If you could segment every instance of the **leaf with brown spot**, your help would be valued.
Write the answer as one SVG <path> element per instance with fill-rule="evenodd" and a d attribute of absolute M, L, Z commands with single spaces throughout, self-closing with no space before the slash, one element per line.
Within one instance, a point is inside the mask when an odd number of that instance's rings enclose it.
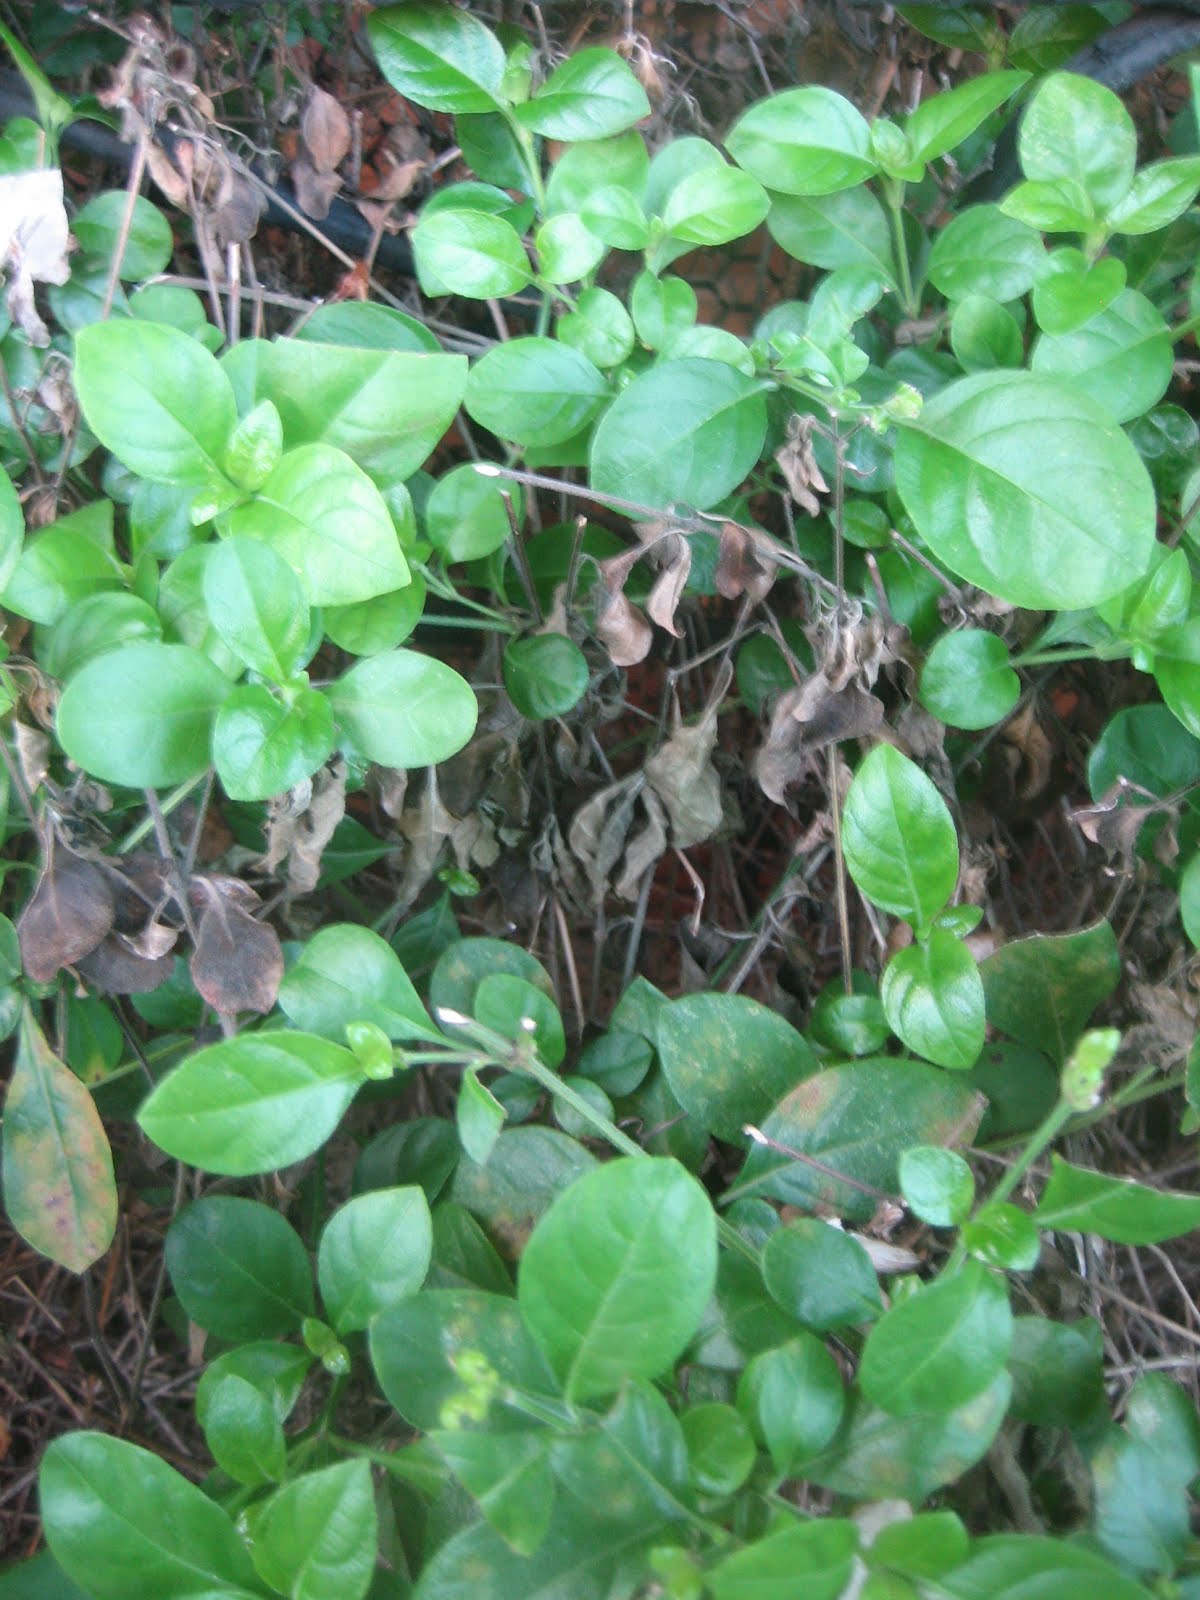
<path fill-rule="evenodd" d="M 196 944 L 188 966 L 198 994 L 219 1013 L 233 1015 L 244 1010 L 266 1014 L 274 1006 L 283 974 L 283 956 L 278 936 L 272 926 L 258 921 L 232 897 L 222 894 L 215 884 L 210 884 L 207 904 L 198 924 Z"/>
<path fill-rule="evenodd" d="M 73 1272 L 82 1272 L 107 1251 L 116 1229 L 117 1199 L 110 1147 L 90 1092 L 61 1060 L 55 1057 L 26 1004 L 21 1020 L 16 1061 L 4 1108 L 3 1131 L 3 1189 L 8 1216 L 13 1225 L 32 1247 Z"/>
<path fill-rule="evenodd" d="M 34 894 L 17 922 L 24 970 L 34 982 L 50 982 L 63 966 L 76 964 L 104 939 L 114 922 L 114 897 L 107 877 L 99 867 L 54 844 Z"/>
<path fill-rule="evenodd" d="M 313 167 L 320 173 L 331 173 L 348 154 L 351 144 L 351 126 L 348 116 L 334 96 L 316 86 L 311 86 L 306 96 L 300 124 L 301 135 L 309 153 Z"/>

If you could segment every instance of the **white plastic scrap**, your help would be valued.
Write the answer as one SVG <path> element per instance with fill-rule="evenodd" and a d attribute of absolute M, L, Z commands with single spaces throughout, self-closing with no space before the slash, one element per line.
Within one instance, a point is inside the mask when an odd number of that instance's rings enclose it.
<path fill-rule="evenodd" d="M 62 173 L 54 168 L 0 176 L 0 270 L 7 280 L 6 303 L 9 314 L 34 346 L 48 346 L 50 333 L 37 311 L 34 299 L 34 283 L 65 284 L 70 272 L 67 256 L 69 225 L 64 205 Z"/>

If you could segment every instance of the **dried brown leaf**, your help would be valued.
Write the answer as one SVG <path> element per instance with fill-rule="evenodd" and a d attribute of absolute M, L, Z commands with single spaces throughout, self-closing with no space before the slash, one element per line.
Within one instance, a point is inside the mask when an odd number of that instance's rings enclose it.
<path fill-rule="evenodd" d="M 691 569 L 692 553 L 688 541 L 679 532 L 671 532 L 662 537 L 655 546 L 655 554 L 662 566 L 648 597 L 646 609 L 651 620 L 676 637 L 682 637 L 682 630 L 675 625 L 675 614 Z"/>
<path fill-rule="evenodd" d="M 793 499 L 811 518 L 821 514 L 821 505 L 815 494 L 829 492 L 829 487 L 825 481 L 815 458 L 812 447 L 812 434 L 815 418 L 794 416 L 789 421 L 787 442 L 777 451 L 775 457 Z"/>
<path fill-rule="evenodd" d="M 633 819 L 638 795 L 644 783 L 643 775 L 635 773 L 599 791 L 580 807 L 572 819 L 568 834 L 570 849 L 587 874 L 594 904 L 601 904 L 607 891 L 612 874 L 624 850 Z"/>
<path fill-rule="evenodd" d="M 114 898 L 108 877 L 100 868 L 60 846 L 54 846 L 30 901 L 18 920 L 17 928 L 25 973 L 36 983 L 50 982 L 62 967 L 76 964 L 99 945 L 112 927 L 115 914 Z"/>
<path fill-rule="evenodd" d="M 246 1010 L 264 1014 L 273 1008 L 283 974 L 283 956 L 278 935 L 270 925 L 257 921 L 247 909 L 222 893 L 215 883 L 207 881 L 207 903 L 198 924 L 195 948 L 188 964 L 198 994 L 216 1011 L 230 1016 Z"/>
<path fill-rule="evenodd" d="M 821 672 L 815 672 L 796 688 L 785 692 L 775 704 L 767 736 L 754 761 L 754 775 L 767 797 L 776 803 L 784 804 L 786 789 L 801 780 L 809 771 L 812 755 L 830 744 L 868 735 L 882 725 L 884 710 L 882 702 L 854 684 L 835 690 Z"/>
<path fill-rule="evenodd" d="M 640 791 L 639 797 L 646 814 L 646 821 L 641 830 L 628 836 L 626 843 L 623 871 L 614 884 L 615 894 L 628 901 L 637 900 L 646 872 L 651 871 L 668 849 L 667 812 L 652 788 L 646 787 Z"/>
<path fill-rule="evenodd" d="M 312 84 L 306 96 L 300 124 L 301 136 L 308 151 L 313 168 L 320 173 L 331 173 L 345 158 L 351 147 L 351 124 L 348 116 L 334 96 Z"/>
<path fill-rule="evenodd" d="M 346 765 L 339 760 L 268 804 L 267 849 L 261 864 L 266 871 L 274 871 L 286 858 L 288 862 L 287 885 L 290 893 L 305 893 L 315 887 L 320 875 L 322 854 L 345 812 Z"/>
<path fill-rule="evenodd" d="M 49 769 L 50 739 L 48 733 L 32 728 L 18 720 L 14 722 L 14 733 L 18 762 L 27 787 L 32 793 L 40 787 Z"/>
<path fill-rule="evenodd" d="M 627 599 L 623 592 L 611 593 L 599 591 L 596 604 L 595 634 L 608 650 L 613 664 L 618 667 L 632 666 L 645 659 L 650 650 L 653 639 L 653 631 L 642 612 Z"/>
<path fill-rule="evenodd" d="M 343 186 L 343 180 L 334 172 L 320 171 L 302 157 L 292 163 L 291 175 L 299 208 L 312 219 L 320 221 L 327 217 L 334 198 Z"/>
<path fill-rule="evenodd" d="M 50 343 L 50 334 L 35 306 L 34 283 L 65 284 L 70 274 L 67 252 L 69 229 L 64 204 L 62 172 L 54 166 L 28 172 L 0 175 L 0 275 L 7 279 L 6 302 L 9 315 L 34 346 L 44 347 Z"/>
<path fill-rule="evenodd" d="M 765 557 L 767 547 L 762 538 L 749 529 L 734 522 L 726 521 L 722 525 L 719 537 L 719 553 L 715 576 L 715 588 L 725 599 L 737 599 L 744 593 L 755 605 L 764 599 L 773 585 L 777 570 L 776 564 Z"/>
<path fill-rule="evenodd" d="M 1119 858 L 1126 868 L 1132 866 L 1137 839 L 1144 821 L 1156 808 L 1152 805 L 1137 805 L 1128 802 L 1129 786 L 1125 780 L 1119 779 L 1093 805 L 1072 810 L 1067 815 L 1090 842 L 1100 847 L 1110 857 Z"/>
<path fill-rule="evenodd" d="M 725 660 L 703 714 L 695 724 L 677 727 L 668 740 L 645 762 L 645 777 L 667 808 L 671 825 L 671 842 L 678 850 L 686 849 L 711 837 L 723 822 L 723 809 L 720 778 L 711 760 L 716 741 L 718 711 L 732 677 L 732 666 Z"/>
<path fill-rule="evenodd" d="M 133 994 L 150 992 L 169 979 L 174 971 L 173 957 L 169 954 L 153 960 L 146 959 L 136 952 L 125 935 L 115 932 L 108 935 L 91 953 L 76 964 L 77 971 L 93 986 L 103 992 L 115 994 Z"/>

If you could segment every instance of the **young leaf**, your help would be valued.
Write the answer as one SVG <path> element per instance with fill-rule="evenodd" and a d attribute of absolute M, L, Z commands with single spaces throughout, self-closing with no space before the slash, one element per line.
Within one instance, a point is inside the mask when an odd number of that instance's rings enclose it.
<path fill-rule="evenodd" d="M 274 1417 L 281 1423 L 287 1420 L 295 1406 L 312 1363 L 310 1352 L 300 1346 L 279 1341 L 260 1340 L 239 1346 L 218 1356 L 207 1365 L 198 1383 L 195 1402 L 196 1417 L 202 1428 L 207 1428 L 209 1402 L 224 1379 L 233 1375 L 241 1379 L 269 1400 Z"/>
<path fill-rule="evenodd" d="M 138 1121 L 146 1135 L 168 1153 L 204 1170 L 236 1176 L 268 1172 L 302 1159 L 318 1148 L 333 1132 L 364 1079 L 351 1051 L 311 1035 L 283 1030 L 232 1038 L 198 1051 L 162 1079 L 140 1109 Z"/>
<path fill-rule="evenodd" d="M 702 1494 L 725 1497 L 736 1492 L 748 1478 L 754 1466 L 757 1452 L 751 1430 L 738 1411 L 728 1403 L 712 1402 L 693 1406 L 679 1419 L 687 1448 L 690 1480 Z"/>
<path fill-rule="evenodd" d="M 469 1068 L 462 1077 L 456 1103 L 455 1123 L 464 1152 L 471 1161 L 481 1167 L 485 1166 L 503 1127 L 507 1114 L 505 1107 L 489 1089 L 480 1082 L 476 1071 Z"/>
<path fill-rule="evenodd" d="M 930 97 L 917 106 L 905 123 L 915 161 L 928 162 L 947 153 L 968 138 L 984 120 L 1028 80 L 1028 73 L 1017 71 L 988 73 L 965 82 L 950 91 Z"/>
<path fill-rule="evenodd" d="M 256 1517 L 252 1552 L 254 1567 L 274 1590 L 298 1600 L 363 1600 L 370 1585 L 377 1555 L 378 1525 L 370 1467 L 365 1460 L 354 1460 L 302 1475 L 275 1492 Z"/>
<path fill-rule="evenodd" d="M 207 1195 L 180 1211 L 167 1232 L 164 1255 L 174 1289 L 190 1319 L 209 1331 L 231 1341 L 293 1332 L 314 1309 L 311 1267 L 298 1234 L 280 1214 L 260 1202 L 227 1195 Z"/>
<path fill-rule="evenodd" d="M 254 539 L 232 538 L 217 542 L 205 564 L 203 578 L 205 604 L 216 632 L 248 667 L 278 683 L 286 681 L 302 662 L 309 634 L 308 608 L 299 582 L 290 566 L 269 545 Z"/>
<path fill-rule="evenodd" d="M 542 720 L 565 715 L 577 704 L 587 690 L 590 677 L 588 662 L 580 647 L 562 633 L 537 634 L 513 641 L 505 648 L 502 667 L 505 687 L 516 709 L 524 716 L 533 720 Z"/>
<path fill-rule="evenodd" d="M 570 438 L 589 424 L 609 394 L 607 382 L 587 356 L 556 340 L 532 336 L 498 344 L 471 368 L 463 404 L 471 417 L 499 437 L 535 446 L 549 446 Z"/>
<path fill-rule="evenodd" d="M 417 1290 L 426 1276 L 432 1252 L 432 1228 L 428 1204 L 420 1187 L 402 1187 L 377 1190 L 354 1198 L 335 1211 L 322 1233 L 317 1256 L 318 1281 L 326 1310 L 340 1336 L 365 1329 L 373 1316 Z"/>
<path fill-rule="evenodd" d="M 39 1476 L 41 1511 L 49 1545 L 62 1569 L 96 1600 L 128 1600 L 133 1593 L 147 1600 L 175 1600 L 208 1592 L 242 1595 L 257 1588 L 250 1558 L 228 1515 L 206 1494 L 149 1451 L 101 1433 L 79 1431 L 55 1439 L 44 1454 Z"/>
<path fill-rule="evenodd" d="M 1052 1173 L 1033 1216 L 1041 1228 L 1088 1233 L 1119 1243 L 1134 1245 L 1156 1244 L 1200 1228 L 1200 1197 L 1152 1187 L 1075 1167 L 1056 1156 L 1052 1158 Z"/>
<path fill-rule="evenodd" d="M 1103 406 L 1072 385 L 1029 373 L 1003 371 L 961 379 L 928 400 L 919 418 L 905 425 L 895 448 L 896 489 L 932 552 L 959 576 L 1016 604 L 1035 609 L 1063 609 L 1092 605 L 1129 586 L 1146 567 L 1154 541 L 1155 501 L 1151 481 L 1137 453 Z"/>
<path fill-rule="evenodd" d="M 985 1035 L 984 990 L 974 958 L 961 940 L 946 928 L 934 926 L 921 942 L 896 953 L 888 963 L 881 981 L 881 996 L 885 1013 L 894 1032 L 914 1053 L 951 1070 L 966 1070 L 973 1066 L 983 1047 Z"/>
<path fill-rule="evenodd" d="M 716 1279 L 716 1230 L 711 1205 L 698 1183 L 676 1161 L 621 1158 L 578 1180 L 557 1200 L 534 1230 L 522 1257 L 517 1294 L 522 1317 L 564 1383 L 567 1397 L 580 1400 L 615 1392 L 626 1377 L 657 1377 L 675 1360 L 697 1328 Z"/>
<path fill-rule="evenodd" d="M 1136 173 L 1129 191 L 1119 203 L 1109 211 L 1105 224 L 1115 232 L 1127 235 L 1139 235 L 1157 231 L 1167 226 L 1185 211 L 1195 198 L 1200 185 L 1200 156 L 1186 156 L 1150 163 Z"/>
<path fill-rule="evenodd" d="M 644 91 L 631 69 L 613 49 L 594 47 L 577 50 L 557 67 L 529 100 L 516 108 L 516 119 L 526 128 L 545 137 L 574 143 L 611 137 L 621 133 L 650 114 L 651 107 Z"/>
<path fill-rule="evenodd" d="M 457 295 L 472 299 L 502 298 L 516 293 L 530 282 L 533 275 L 519 234 L 507 219 L 471 209 L 444 207 L 424 213 L 411 237 L 418 278 L 422 291 L 428 296 Z"/>
<path fill-rule="evenodd" d="M 4 1106 L 3 1129 L 3 1190 L 8 1219 L 27 1242 L 44 1255 L 73 1272 L 81 1273 L 108 1250 L 116 1228 L 117 1196 L 109 1144 L 90 1092 L 71 1070 L 54 1056 L 27 1003 L 22 1011 L 17 1050 Z"/>
<path fill-rule="evenodd" d="M 734 160 L 770 190 L 789 195 L 823 195 L 857 185 L 874 172 L 868 124 L 848 99 L 825 87 L 808 87 L 788 90 L 755 103 L 739 119 L 724 142 Z"/>
<path fill-rule="evenodd" d="M 1126 196 L 1133 181 L 1137 152 L 1137 137 L 1132 119 L 1114 91 L 1089 78 L 1059 71 L 1041 81 L 1022 118 L 1018 139 L 1019 158 L 1027 180 L 1044 181 L 1064 179 L 1078 183 L 1102 217 Z"/>
<path fill-rule="evenodd" d="M 354 924 L 328 923 L 308 940 L 284 978 L 279 993 L 280 1008 L 297 1029 L 341 1042 L 348 1022 L 367 1021 L 378 1025 L 391 1040 L 420 1039 L 440 1040 L 443 1036 L 433 1026 L 401 962 L 387 942 L 371 930 Z"/>
<path fill-rule="evenodd" d="M 401 94 L 427 109 L 455 113 L 484 113 L 496 111 L 505 68 L 504 50 L 494 34 L 474 16 L 437 3 L 393 5 L 374 12 L 368 20 L 368 34 L 385 78 Z"/>
<path fill-rule="evenodd" d="M 1020 697 L 1020 680 L 1010 664 L 1005 643 L 996 635 L 980 629 L 966 629 L 942 635 L 930 652 L 921 673 L 919 695 L 922 704 L 945 724 L 962 729 L 982 729 L 1005 718 Z"/>
<path fill-rule="evenodd" d="M 936 1146 L 922 1145 L 913 1147 L 902 1155 L 899 1169 L 901 1190 L 906 1202 L 915 1215 L 931 1226 L 950 1227 L 960 1225 L 969 1214 L 974 1201 L 975 1188 L 973 1175 L 967 1162 L 954 1151 Z"/>
<path fill-rule="evenodd" d="M 957 835 L 948 808 L 930 779 L 915 764 L 890 745 L 879 745 L 861 762 L 846 799 L 843 816 L 843 845 L 847 868 L 862 893 L 876 905 L 912 923 L 920 935 L 953 894 L 959 871 Z"/>
<path fill-rule="evenodd" d="M 957 1273 L 947 1274 L 894 1305 L 872 1328 L 862 1353 L 858 1381 L 866 1398 L 896 1417 L 948 1413 L 981 1395 L 1003 1370 L 1011 1342 L 1013 1321 L 1005 1283 L 976 1261 L 968 1261 Z"/>
<path fill-rule="evenodd" d="M 113 552 L 112 524 L 114 515 L 111 500 L 92 503 L 57 520 L 20 546 L 22 519 L 19 512 L 14 528 L 16 543 L 11 555 L 11 568 L 3 596 L 4 607 L 41 624 L 56 624 L 78 600 L 123 587 L 126 578 Z"/>
<path fill-rule="evenodd" d="M 403 768 L 427 766 L 446 760 L 465 746 L 474 732 L 479 707 L 467 681 L 443 662 L 411 651 L 396 650 L 361 660 L 327 690 L 340 733 L 366 758 L 388 767 Z"/>

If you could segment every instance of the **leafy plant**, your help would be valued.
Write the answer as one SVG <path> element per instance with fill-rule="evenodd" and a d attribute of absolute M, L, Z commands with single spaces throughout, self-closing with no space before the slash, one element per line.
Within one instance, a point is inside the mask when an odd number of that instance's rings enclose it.
<path fill-rule="evenodd" d="M 98 1108 L 122 1084 L 141 1136 L 203 1178 L 168 1226 L 164 1262 L 180 1317 L 208 1338 L 195 1412 L 215 1467 L 200 1487 L 139 1445 L 85 1430 L 52 1441 L 40 1467 L 47 1572 L 93 1596 L 571 1596 L 774 1597 L 1192 1594 L 1200 1580 L 1187 1514 L 1200 1426 L 1183 1391 L 1154 1372 L 1138 1377 L 1119 1422 L 1109 1413 L 1098 1324 L 1031 1313 L 1030 1277 L 1054 1233 L 1149 1246 L 1200 1227 L 1200 1199 L 1046 1155 L 1060 1137 L 1171 1083 L 1198 1105 L 1195 1065 L 1165 1081 L 1151 1066 L 1105 1090 L 1121 1034 L 1091 1024 L 1122 978 L 1111 922 L 1012 939 L 980 961 L 962 838 L 980 732 L 1004 727 L 1048 665 L 1127 661 L 1145 680 L 1094 741 L 1083 825 L 1131 858 L 1152 815 L 1178 829 L 1162 873 L 1196 939 L 1200 676 L 1192 579 L 1200 433 L 1164 396 L 1196 311 L 1191 259 L 1200 156 L 1137 164 L 1135 128 L 1117 96 L 1067 72 L 992 71 L 873 124 L 830 88 L 792 88 L 748 106 L 719 145 L 693 135 L 646 146 L 647 91 L 621 53 L 589 46 L 553 66 L 467 11 L 421 2 L 376 10 L 367 28 L 383 76 L 412 105 L 450 116 L 472 175 L 429 196 L 411 233 L 423 293 L 486 303 L 517 335 L 455 352 L 406 312 L 328 305 L 290 337 L 221 337 L 190 288 L 138 284 L 170 259 L 167 218 L 135 193 L 96 196 L 72 221 L 80 255 L 53 292 L 46 344 L 11 279 L 0 434 L 0 603 L 19 620 L 2 673 L 19 917 L 0 923 L 0 1019 L 19 1038 L 3 1127 L 8 1216 L 32 1246 L 76 1273 L 104 1254 L 117 1223 L 115 1169 Z M 703 847 L 732 824 L 717 723 L 743 702 L 764 719 L 752 777 L 776 809 L 815 776 L 827 784 L 843 972 L 799 1020 L 719 983 L 672 999 L 629 969 L 606 1025 L 581 1041 L 548 968 L 516 942 L 462 934 L 454 914 L 501 847 L 521 837 L 563 901 L 594 912 L 647 895 L 657 859 Z M 764 222 L 810 286 L 767 312 L 748 340 L 699 321 L 683 258 L 748 236 Z M 584 764 L 617 674 L 650 657 L 658 631 L 679 641 L 670 684 L 714 661 L 693 721 L 669 698 L 637 763 Z M 244 871 L 252 860 L 292 896 L 341 883 L 404 836 L 393 914 L 293 925 L 286 950 Z M 991 1451 L 1012 1477 L 1022 1428 L 1050 1464 L 1025 1520 L 1073 1538 L 990 1531 L 955 1493 Z M 401 1119 L 362 1142 L 348 1199 L 328 1201 L 328 1146 L 353 1106 L 395 1099 L 421 1074 L 450 1116 Z M 950 158 L 980 160 L 1007 110 L 1021 103 L 1021 182 L 997 202 L 955 207 Z M 586 796 L 533 843 L 521 754 L 553 739 Z M 51 216 L 24 129 L 9 127 L 0 154 L 29 226 Z M 735 626 L 711 651 L 692 651 L 683 622 L 702 596 L 741 602 Z M 465 673 L 429 648 L 447 619 L 489 641 Z M 72 1022 L 90 1005 L 118 1042 L 92 1073 Z M 986 1110 L 1011 1156 L 1002 1169 L 967 1161 Z M 22 488 L 56 479 L 60 502 L 26 532 Z M 1092 1504 L 1063 1513 L 1062 1436 Z M 201 856 L 203 823 L 218 811 L 241 854 Z M 869 973 L 852 971 L 851 920 L 880 932 Z M 69 363 L 78 416 L 53 405 L 45 374 Z M 388 1401 L 360 1431 L 345 1423 L 366 1383 Z M 477 769 L 500 769 L 519 796 L 506 811 Z M 319 1220 L 285 1213 L 313 1173 Z M 462 410 L 473 458 L 444 444 Z M 785 594 L 803 611 L 805 637 L 780 620 Z M 887 1242 L 907 1210 L 914 1250 Z M 556 494 L 582 514 L 547 526 Z"/>

